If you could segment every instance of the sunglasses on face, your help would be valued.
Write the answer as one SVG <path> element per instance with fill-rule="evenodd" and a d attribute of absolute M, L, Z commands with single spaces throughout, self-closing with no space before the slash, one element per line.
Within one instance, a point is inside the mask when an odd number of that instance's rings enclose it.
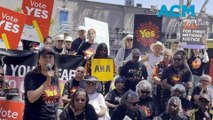
<path fill-rule="evenodd" d="M 131 102 L 127 101 L 129 103 L 134 106 L 138 105 L 139 101 L 135 102 Z"/>
<path fill-rule="evenodd" d="M 128 38 L 127 41 L 133 41 L 133 39 Z"/>
<path fill-rule="evenodd" d="M 58 40 L 58 42 L 63 42 L 63 40 Z"/>
<path fill-rule="evenodd" d="M 146 94 L 150 94 L 150 91 L 143 91 L 142 89 L 141 93 Z"/>
<path fill-rule="evenodd" d="M 81 102 L 79 101 L 84 102 L 87 100 L 85 99 L 77 99 L 79 98 L 75 99 L 76 102 Z"/>

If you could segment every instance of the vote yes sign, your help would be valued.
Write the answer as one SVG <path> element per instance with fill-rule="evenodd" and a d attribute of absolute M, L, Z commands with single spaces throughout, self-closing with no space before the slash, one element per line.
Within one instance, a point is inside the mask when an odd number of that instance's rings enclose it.
<path fill-rule="evenodd" d="M 6 48 L 16 50 L 18 46 L 23 29 L 25 21 L 26 21 L 26 15 L 10 10 L 2 7 L 0 7 L 0 40 L 3 40 L 4 43 Z"/>
<path fill-rule="evenodd" d="M 52 11 L 54 2 L 54 0 L 23 0 L 22 7 L 23 12 L 28 16 L 27 18 L 26 25 L 30 26 L 27 28 L 34 28 L 36 33 L 34 34 L 37 34 L 39 39 L 40 39 L 40 42 L 43 42 L 44 37 L 47 37 L 49 32 L 49 27 L 50 27 Z M 32 34 L 30 33 L 25 32 L 27 31 L 23 31 L 27 34 Z M 28 39 L 24 38 L 27 40 L 30 40 Z M 35 39 L 37 38 L 33 38 L 31 39 Z M 31 40 L 34 41 L 36 40 Z M 27 30 L 26 28 L 25 30 Z"/>

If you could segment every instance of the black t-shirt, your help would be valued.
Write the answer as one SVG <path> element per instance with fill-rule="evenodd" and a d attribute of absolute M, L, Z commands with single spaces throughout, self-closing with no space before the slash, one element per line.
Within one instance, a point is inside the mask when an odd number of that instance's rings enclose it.
<path fill-rule="evenodd" d="M 113 89 L 113 90 L 107 93 L 105 97 L 105 101 L 106 101 L 112 104 L 117 105 L 118 105 L 120 100 L 124 93 L 124 91 L 122 94 L 118 93 L 116 89 Z M 109 109 L 109 113 L 111 114 L 114 109 L 115 108 L 108 107 Z"/>
<path fill-rule="evenodd" d="M 181 98 L 180 100 L 181 100 L 182 107 L 184 111 L 191 110 L 192 109 L 191 104 L 189 100 L 185 98 Z"/>
<path fill-rule="evenodd" d="M 85 109 L 80 115 L 76 116 L 75 117 L 73 110 L 69 107 L 71 106 L 67 106 L 60 115 L 59 118 L 60 116 L 60 120 L 98 120 L 98 117 L 93 106 L 89 104 L 86 106 L 85 105 Z"/>
<path fill-rule="evenodd" d="M 68 95 L 68 98 L 71 98 L 71 95 L 79 88 L 79 84 L 80 82 L 74 79 L 72 79 L 70 80 L 65 83 L 64 90 L 62 95 Z"/>
<path fill-rule="evenodd" d="M 142 109 L 138 108 L 135 112 L 128 110 L 121 106 L 118 106 L 113 112 L 111 118 L 111 120 L 123 120 L 125 116 L 127 116 L 133 120 L 135 120 L 135 118 L 138 120 L 146 120 L 146 117 L 144 111 Z"/>
<path fill-rule="evenodd" d="M 56 48 L 56 46 L 54 46 L 53 49 L 56 53 L 61 53 L 63 50 L 63 48 L 61 49 Z"/>
<path fill-rule="evenodd" d="M 55 120 L 57 117 L 57 110 L 58 102 L 60 95 L 60 93 L 58 85 L 59 85 L 57 77 L 54 77 L 51 82 L 51 85 L 48 86 L 43 92 L 43 93 L 40 98 L 33 103 L 30 103 L 27 96 L 27 92 L 31 90 L 35 90 L 41 86 L 46 80 L 46 76 L 41 73 L 40 73 L 31 72 L 27 73 L 24 79 L 25 97 L 25 102 L 24 115 L 23 119 L 26 120 Z"/>
<path fill-rule="evenodd" d="M 192 95 L 191 101 L 190 101 L 193 109 L 194 108 L 198 108 L 198 106 L 195 102 L 194 97 L 194 95 L 200 95 L 201 89 L 201 87 L 200 86 L 196 86 L 193 90 Z M 204 91 L 204 93 L 207 93 L 207 91 Z"/>
<path fill-rule="evenodd" d="M 120 76 L 126 78 L 132 78 L 135 80 L 126 80 L 125 87 L 125 91 L 130 90 L 128 89 L 132 89 L 134 92 L 135 90 L 136 85 L 141 81 L 139 80 L 147 79 L 148 74 L 147 71 L 147 70 L 144 64 L 140 63 L 141 62 L 133 63 L 132 61 L 128 61 L 122 68 L 120 72 Z"/>
<path fill-rule="evenodd" d="M 78 51 L 78 50 L 82 43 L 83 44 L 85 41 L 85 39 L 82 40 L 79 36 L 79 38 L 76 38 L 72 43 L 71 51 L 79 52 Z"/>
<path fill-rule="evenodd" d="M 130 54 L 132 50 L 133 49 L 125 49 L 124 59 L 122 60 L 125 60 Z"/>
<path fill-rule="evenodd" d="M 84 42 L 86 43 L 83 43 L 81 47 L 80 47 L 78 52 L 77 55 L 81 55 L 84 56 L 84 51 L 88 49 L 88 47 L 89 49 L 92 44 L 88 42 Z"/>
<path fill-rule="evenodd" d="M 145 99 L 140 99 L 139 104 L 141 107 L 145 112 L 147 119 L 148 119 L 152 120 L 155 116 L 156 114 L 157 116 L 157 106 L 153 98 L 149 97 Z"/>
<path fill-rule="evenodd" d="M 193 75 L 201 76 L 203 73 L 205 63 L 201 61 L 203 60 L 199 57 L 191 56 L 193 57 L 190 57 L 187 61 L 188 64 L 191 71 Z"/>
<path fill-rule="evenodd" d="M 160 114 L 157 120 L 188 120 L 188 119 L 184 114 L 171 117 L 170 115 L 164 112 L 165 113 Z"/>

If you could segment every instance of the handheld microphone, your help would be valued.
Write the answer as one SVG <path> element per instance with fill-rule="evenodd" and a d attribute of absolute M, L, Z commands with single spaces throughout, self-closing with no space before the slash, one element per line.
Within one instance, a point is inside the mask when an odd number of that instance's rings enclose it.
<path fill-rule="evenodd" d="M 49 72 L 52 68 L 52 66 L 49 62 L 48 64 L 47 62 L 46 67 L 48 70 Z"/>

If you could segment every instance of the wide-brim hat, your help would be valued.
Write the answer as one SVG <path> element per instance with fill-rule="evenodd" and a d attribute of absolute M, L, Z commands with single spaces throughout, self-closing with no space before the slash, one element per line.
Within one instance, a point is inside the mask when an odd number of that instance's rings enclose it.
<path fill-rule="evenodd" d="M 156 46 L 160 46 L 162 49 L 162 53 L 166 48 L 163 44 L 162 42 L 158 41 L 155 43 L 151 44 L 150 48 L 153 53 L 154 51 L 154 47 Z"/>
<path fill-rule="evenodd" d="M 86 76 L 79 84 L 81 88 L 85 89 L 86 83 L 86 82 L 90 81 L 88 82 L 96 82 L 96 91 L 99 92 L 102 90 L 102 86 L 100 81 L 99 81 L 97 77 L 93 76 Z"/>
<path fill-rule="evenodd" d="M 126 35 L 122 40 L 123 41 L 124 41 L 128 38 L 129 38 L 133 39 L 133 35 L 131 34 Z"/>
<path fill-rule="evenodd" d="M 55 40 L 64 40 L 64 35 L 62 34 L 58 34 L 57 36 L 56 34 Z"/>
<path fill-rule="evenodd" d="M 64 41 L 68 41 L 72 42 L 73 40 L 71 36 L 66 36 L 64 40 Z"/>

